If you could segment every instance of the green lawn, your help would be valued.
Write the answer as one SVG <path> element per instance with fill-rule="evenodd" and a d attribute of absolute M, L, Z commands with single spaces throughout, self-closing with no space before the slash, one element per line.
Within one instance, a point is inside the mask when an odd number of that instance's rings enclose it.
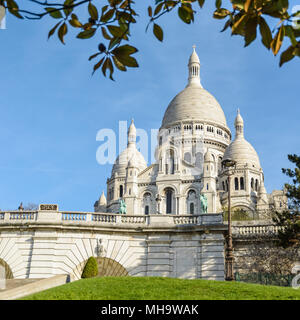
<path fill-rule="evenodd" d="M 22 299 L 39 300 L 150 300 L 154 299 L 161 300 L 283 300 L 300 300 L 300 289 L 297 290 L 292 288 L 259 285 L 234 282 L 200 280 L 190 280 L 156 277 L 101 277 L 97 278 L 83 279 L 25 297 Z"/>

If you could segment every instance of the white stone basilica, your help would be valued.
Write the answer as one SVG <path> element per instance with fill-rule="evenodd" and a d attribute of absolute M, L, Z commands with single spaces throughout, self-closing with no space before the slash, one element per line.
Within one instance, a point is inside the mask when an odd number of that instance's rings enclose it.
<path fill-rule="evenodd" d="M 268 195 L 264 186 L 264 176 L 257 153 L 253 147 L 244 137 L 244 121 L 238 110 L 235 122 L 235 138 L 231 141 L 231 132 L 227 125 L 226 118 L 220 105 L 214 97 L 202 87 L 200 80 L 200 63 L 199 58 L 194 48 L 189 60 L 188 67 L 189 74 L 187 86 L 171 101 L 164 115 L 158 135 L 158 145 L 155 153 L 156 163 L 147 166 L 146 161 L 136 147 L 136 130 L 133 120 L 128 130 L 128 147 L 117 157 L 112 170 L 111 176 L 107 181 L 107 198 L 102 194 L 94 206 L 96 212 L 106 212 L 117 213 L 119 209 L 119 200 L 123 199 L 127 206 L 127 213 L 131 215 L 165 214 L 182 215 L 201 214 L 200 194 L 205 194 L 208 201 L 208 213 L 218 213 L 224 211 L 227 205 L 228 177 L 221 165 L 222 159 L 230 159 L 236 161 L 236 166 L 231 171 L 231 203 L 233 210 L 238 208 L 247 212 L 250 217 L 255 218 L 266 217 L 271 209 L 283 209 L 286 205 L 286 200 L 283 191 L 274 191 Z"/>

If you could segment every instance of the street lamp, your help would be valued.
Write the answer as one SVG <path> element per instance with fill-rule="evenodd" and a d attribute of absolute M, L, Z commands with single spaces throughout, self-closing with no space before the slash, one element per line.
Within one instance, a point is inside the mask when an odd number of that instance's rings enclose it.
<path fill-rule="evenodd" d="M 233 255 L 232 234 L 231 223 L 231 176 L 232 174 L 229 169 L 236 166 L 236 161 L 235 161 L 231 159 L 225 159 L 222 161 L 222 165 L 224 169 L 227 169 L 228 183 L 228 227 L 227 244 L 225 260 L 225 280 L 228 281 L 232 281 L 234 280 L 233 269 L 234 256 Z"/>

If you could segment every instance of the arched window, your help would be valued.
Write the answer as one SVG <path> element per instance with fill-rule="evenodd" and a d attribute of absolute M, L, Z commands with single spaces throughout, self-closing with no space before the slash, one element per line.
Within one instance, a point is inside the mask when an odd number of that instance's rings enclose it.
<path fill-rule="evenodd" d="M 258 191 L 258 180 L 256 178 L 255 183 L 255 191 Z"/>
<path fill-rule="evenodd" d="M 236 176 L 234 180 L 235 182 L 235 190 L 239 190 L 239 182 L 237 177 Z"/>
<path fill-rule="evenodd" d="M 240 177 L 240 189 L 242 190 L 246 189 L 244 187 L 244 178 L 242 177 Z"/>
<path fill-rule="evenodd" d="M 194 214 L 194 203 L 190 203 L 190 213 L 191 215 Z"/>
<path fill-rule="evenodd" d="M 152 208 L 152 204 L 151 193 L 147 192 L 143 195 L 143 202 L 144 212 L 145 214 L 149 214 L 150 212 L 150 208 L 152 212 Z"/>
<path fill-rule="evenodd" d="M 170 189 L 169 188 L 166 192 L 166 212 L 167 214 L 171 214 L 172 212 L 172 205 L 173 191 Z"/>
<path fill-rule="evenodd" d="M 255 179 L 251 178 L 251 190 L 254 190 L 254 180 Z"/>
<path fill-rule="evenodd" d="M 123 196 L 123 185 L 120 185 L 119 188 L 119 197 L 122 198 Z"/>

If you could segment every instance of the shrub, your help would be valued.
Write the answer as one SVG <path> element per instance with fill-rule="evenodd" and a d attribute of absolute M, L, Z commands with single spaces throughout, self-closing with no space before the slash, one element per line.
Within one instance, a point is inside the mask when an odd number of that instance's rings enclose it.
<path fill-rule="evenodd" d="M 84 278 L 89 278 L 96 277 L 98 274 L 98 266 L 97 261 L 94 257 L 90 257 L 87 261 L 86 263 L 81 277 Z"/>

